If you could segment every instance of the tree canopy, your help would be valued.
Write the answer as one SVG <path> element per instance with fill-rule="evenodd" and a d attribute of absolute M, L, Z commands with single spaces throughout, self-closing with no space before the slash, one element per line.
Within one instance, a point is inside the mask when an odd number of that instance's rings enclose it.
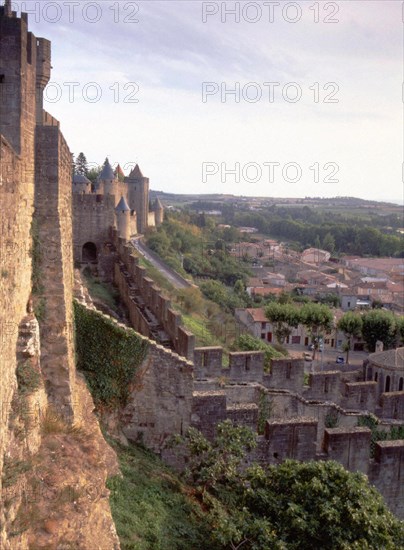
<path fill-rule="evenodd" d="M 345 334 L 348 339 L 347 346 L 347 350 L 346 362 L 349 363 L 349 352 L 351 348 L 351 341 L 352 337 L 356 337 L 360 335 L 362 330 L 362 318 L 359 314 L 352 312 L 347 312 L 341 318 L 338 322 L 337 327 Z"/>
<path fill-rule="evenodd" d="M 88 165 L 86 157 L 84 153 L 80 152 L 75 161 L 75 173 L 79 175 L 87 176 L 88 172 Z"/>
<path fill-rule="evenodd" d="M 274 333 L 279 343 L 284 343 L 285 339 L 289 337 L 293 328 L 296 328 L 302 320 L 301 308 L 288 303 L 284 304 L 273 302 L 268 305 L 265 309 L 265 314 L 268 319 L 274 326 Z"/>
<path fill-rule="evenodd" d="M 399 521 L 387 508 L 380 494 L 369 484 L 365 475 L 347 471 L 338 463 L 331 461 L 300 462 L 288 460 L 279 465 L 263 467 L 255 464 L 245 468 L 244 455 L 255 447 L 255 435 L 247 428 L 233 425 L 229 420 L 218 425 L 216 440 L 210 442 L 195 429 L 190 429 L 182 441 L 187 447 L 190 458 L 188 465 L 187 478 L 194 487 L 196 497 L 200 499 L 208 513 L 211 529 L 211 541 L 207 541 L 207 547 L 252 550 L 341 550 L 382 548 L 386 550 L 395 550 L 404 546 L 404 523 Z"/>
<path fill-rule="evenodd" d="M 401 323 L 393 313 L 379 309 L 375 309 L 364 314 L 362 318 L 362 335 L 369 351 L 374 353 L 377 340 L 382 341 L 386 350 L 395 346 L 397 341 L 397 333 L 398 327 L 397 323 Z"/>

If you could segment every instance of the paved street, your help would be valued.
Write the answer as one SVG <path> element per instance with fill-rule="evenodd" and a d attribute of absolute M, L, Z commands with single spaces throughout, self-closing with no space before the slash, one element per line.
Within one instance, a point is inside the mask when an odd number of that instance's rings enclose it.
<path fill-rule="evenodd" d="M 179 289 L 188 288 L 192 286 L 188 281 L 168 266 L 159 258 L 142 242 L 140 236 L 131 240 L 131 242 L 139 253 L 146 259 L 166 277 L 171 283 L 175 288 Z"/>
<path fill-rule="evenodd" d="M 342 365 L 336 363 L 337 356 L 343 356 L 346 360 L 346 353 L 337 350 L 326 346 L 323 353 L 317 351 L 315 360 L 311 362 L 307 361 L 305 363 L 306 369 L 305 367 L 306 372 L 317 372 L 323 370 L 339 370 L 342 366 L 346 371 L 346 362 Z M 369 355 L 367 352 L 363 352 L 351 351 L 349 354 L 349 365 L 356 368 L 362 366 L 363 362 Z M 286 348 L 295 355 L 301 353 L 311 353 L 306 346 L 287 345 Z"/>

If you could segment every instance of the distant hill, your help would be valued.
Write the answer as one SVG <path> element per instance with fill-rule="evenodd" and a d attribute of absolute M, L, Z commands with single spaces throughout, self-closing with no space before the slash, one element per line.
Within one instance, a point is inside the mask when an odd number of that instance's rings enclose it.
<path fill-rule="evenodd" d="M 329 197 L 292 197 L 288 198 L 282 197 L 262 197 L 240 196 L 229 194 L 177 194 L 160 191 L 150 190 L 150 197 L 153 199 L 158 197 L 167 203 L 185 204 L 199 201 L 215 203 L 235 203 L 239 202 L 248 203 L 276 204 L 291 204 L 308 205 L 347 207 L 360 207 L 365 208 L 386 207 L 390 208 L 399 205 L 399 203 L 369 200 L 356 197 L 343 196 Z"/>

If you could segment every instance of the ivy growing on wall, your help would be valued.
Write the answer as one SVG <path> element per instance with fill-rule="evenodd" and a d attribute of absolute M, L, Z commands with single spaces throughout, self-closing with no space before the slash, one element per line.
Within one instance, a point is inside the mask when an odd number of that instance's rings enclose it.
<path fill-rule="evenodd" d="M 126 404 L 131 390 L 131 386 L 138 368 L 142 363 L 146 355 L 148 344 L 131 329 L 123 329 L 97 311 L 89 310 L 81 304 L 74 302 L 74 310 L 76 337 L 76 352 L 77 368 L 83 372 L 86 378 L 96 405 L 112 409 Z"/>
<path fill-rule="evenodd" d="M 362 416 L 358 418 L 358 426 L 368 427 L 371 431 L 371 436 L 370 455 L 373 459 L 375 455 L 376 442 L 381 441 L 398 440 L 404 438 L 404 426 L 391 426 L 389 431 L 378 429 L 379 419 L 372 414 L 368 414 Z"/>

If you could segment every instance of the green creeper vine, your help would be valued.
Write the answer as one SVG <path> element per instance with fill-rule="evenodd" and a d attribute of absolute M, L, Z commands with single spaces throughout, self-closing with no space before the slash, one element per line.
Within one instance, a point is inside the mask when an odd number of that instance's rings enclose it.
<path fill-rule="evenodd" d="M 96 311 L 90 310 L 74 301 L 74 311 L 76 335 L 76 354 L 77 368 L 83 371 L 96 405 L 100 405 L 109 409 L 124 406 L 127 402 L 135 375 L 143 361 L 146 355 L 148 344 L 131 329 L 124 329 L 118 326 L 112 321 Z"/>
<path fill-rule="evenodd" d="M 377 427 L 379 423 L 379 419 L 372 414 L 367 414 L 369 415 L 364 415 L 358 418 L 358 426 L 368 427 L 371 431 L 371 451 L 370 455 L 373 459 L 375 455 L 376 442 L 381 441 L 385 441 L 403 439 L 404 437 L 404 426 L 392 426 L 389 431 L 379 430 Z"/>

